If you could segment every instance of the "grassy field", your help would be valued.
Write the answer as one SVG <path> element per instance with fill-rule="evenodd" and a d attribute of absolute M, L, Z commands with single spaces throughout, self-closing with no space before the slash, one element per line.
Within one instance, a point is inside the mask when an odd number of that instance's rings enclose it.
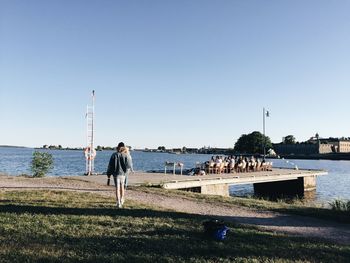
<path fill-rule="evenodd" d="M 227 238 L 222 242 L 213 241 L 204 236 L 201 223 L 208 218 L 201 216 L 190 215 L 142 205 L 128 201 L 124 209 L 115 209 L 114 200 L 102 196 L 85 193 L 42 191 L 28 191 L 24 192 L 0 192 L 0 262 L 182 262 L 347 262 L 350 257 L 350 247 L 309 239 L 290 237 L 280 234 L 265 232 L 252 228 L 228 224 L 230 231 Z"/>

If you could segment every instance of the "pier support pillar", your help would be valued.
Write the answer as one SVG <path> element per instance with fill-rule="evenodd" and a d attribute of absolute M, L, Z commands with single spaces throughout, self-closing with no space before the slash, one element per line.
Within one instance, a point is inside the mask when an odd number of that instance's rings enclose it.
<path fill-rule="evenodd" d="M 193 192 L 210 195 L 216 195 L 228 197 L 229 195 L 229 185 L 227 184 L 214 184 L 212 185 L 205 185 L 198 187 L 185 188 L 181 189 L 181 190 Z"/>
<path fill-rule="evenodd" d="M 206 185 L 199 187 L 201 188 L 200 192 L 203 194 L 212 195 L 229 196 L 229 185 L 227 184 L 215 184 L 211 185 Z"/>
<path fill-rule="evenodd" d="M 316 176 L 314 175 L 311 176 L 299 178 L 297 179 L 303 179 L 303 183 L 304 191 L 312 191 L 316 190 Z"/>
<path fill-rule="evenodd" d="M 254 184 L 254 193 L 257 195 L 271 196 L 272 197 L 287 195 L 293 195 L 304 196 L 306 192 L 316 191 L 316 175 L 311 175 L 306 177 L 300 177 L 294 180 L 279 181 L 275 182 L 259 183 Z"/>

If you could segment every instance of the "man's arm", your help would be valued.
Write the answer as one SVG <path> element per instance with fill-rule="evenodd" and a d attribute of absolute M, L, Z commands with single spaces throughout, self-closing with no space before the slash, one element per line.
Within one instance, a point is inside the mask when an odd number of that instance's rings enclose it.
<path fill-rule="evenodd" d="M 115 155 L 113 154 L 110 159 L 109 164 L 107 170 L 107 176 L 109 177 L 114 173 L 115 163 Z"/>
<path fill-rule="evenodd" d="M 127 158 L 127 168 L 130 169 L 131 172 L 134 172 L 133 167 L 132 159 L 130 155 L 128 155 Z"/>

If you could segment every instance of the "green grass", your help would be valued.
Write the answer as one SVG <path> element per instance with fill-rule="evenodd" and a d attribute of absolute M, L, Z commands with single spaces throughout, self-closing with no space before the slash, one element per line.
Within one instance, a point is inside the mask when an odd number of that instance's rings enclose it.
<path fill-rule="evenodd" d="M 23 192 L 0 192 L 0 262 L 346 262 L 350 257 L 350 247 L 316 240 L 286 236 L 281 234 L 265 232 L 252 228 L 239 226 L 229 223 L 230 231 L 227 238 L 222 242 L 213 241 L 204 236 L 201 223 L 208 218 L 202 216 L 190 215 L 142 205 L 128 201 L 124 209 L 116 209 L 112 199 L 92 194 L 68 192 L 40 191 L 27 191 Z"/>
<path fill-rule="evenodd" d="M 289 214 L 293 214 L 318 218 L 333 221 L 349 224 L 350 222 L 350 212 L 343 209 L 333 209 L 313 204 L 304 203 L 301 199 L 297 199 L 289 200 L 291 199 L 272 201 L 260 198 L 252 197 L 240 198 L 242 197 L 226 197 L 205 195 L 198 193 L 180 190 L 170 190 L 154 187 L 138 187 L 139 191 L 161 194 L 162 195 L 179 197 L 203 202 L 232 205 L 236 205 L 261 210 L 266 210 Z"/>
<path fill-rule="evenodd" d="M 330 207 L 331 205 L 332 210 L 336 211 L 340 211 L 347 212 L 350 216 L 350 200 L 345 200 L 337 199 L 330 202 Z"/>

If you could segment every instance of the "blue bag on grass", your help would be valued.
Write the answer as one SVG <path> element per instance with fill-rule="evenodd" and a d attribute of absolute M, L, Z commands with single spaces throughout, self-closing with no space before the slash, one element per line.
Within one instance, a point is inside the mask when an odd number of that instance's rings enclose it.
<path fill-rule="evenodd" d="M 215 239 L 219 241 L 221 241 L 225 239 L 226 237 L 227 231 L 228 233 L 229 228 L 225 226 L 223 226 L 221 227 L 215 231 L 214 236 Z"/>
<path fill-rule="evenodd" d="M 222 241 L 226 238 L 227 232 L 228 234 L 229 229 L 224 223 L 222 220 L 213 219 L 203 222 L 204 231 L 207 236 L 211 238 L 213 238 L 218 241 Z"/>

